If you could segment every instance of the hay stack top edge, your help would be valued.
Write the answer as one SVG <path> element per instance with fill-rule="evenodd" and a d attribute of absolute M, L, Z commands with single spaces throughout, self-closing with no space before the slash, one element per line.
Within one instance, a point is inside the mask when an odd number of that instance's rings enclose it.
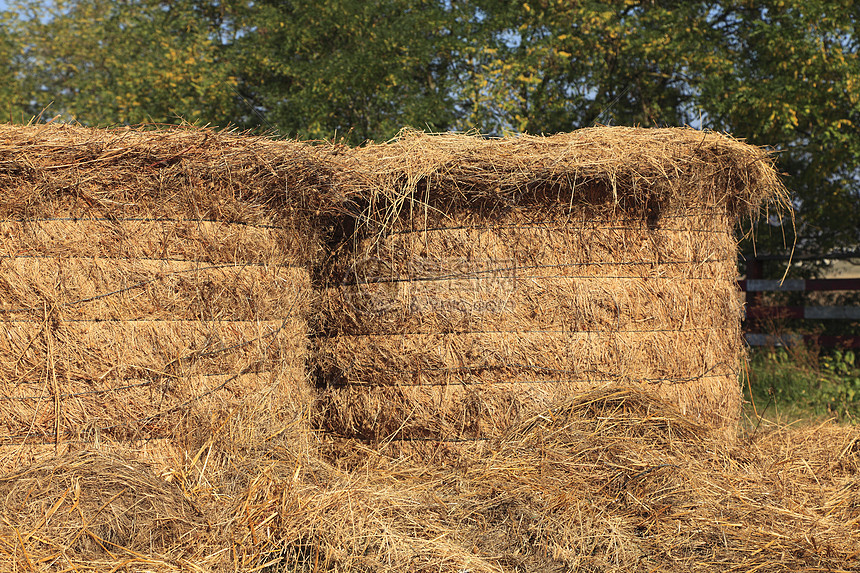
<path fill-rule="evenodd" d="M 326 192 L 333 188 L 331 164 L 322 157 L 332 152 L 332 146 L 318 146 L 207 128 L 183 127 L 98 129 L 66 125 L 17 126 L 0 124 L 0 185 L 5 191 L 0 197 L 0 219 L 37 218 L 64 214 L 74 217 L 144 217 L 200 219 L 257 224 L 277 224 L 287 217 L 317 212 L 336 201 L 327 200 Z"/>
<path fill-rule="evenodd" d="M 180 208 L 187 217 L 256 222 L 283 213 L 321 215 L 352 214 L 374 227 L 416 203 L 440 213 L 461 208 L 492 211 L 527 206 L 585 205 L 651 213 L 656 209 L 721 207 L 736 216 L 755 214 L 763 204 L 787 206 L 787 192 L 774 168 L 772 153 L 722 134 L 685 128 L 594 127 L 552 136 L 522 135 L 496 139 L 460 134 L 429 134 L 407 129 L 391 142 L 354 147 L 280 140 L 206 128 L 98 129 L 64 125 L 14 126 L 0 124 L 0 184 L 8 191 L 0 197 L 0 217 L 39 216 L 43 206 L 64 202 L 72 208 L 127 216 L 146 208 L 165 216 Z"/>
<path fill-rule="evenodd" d="M 773 153 L 722 134 L 685 128 L 594 127 L 552 136 L 522 135 L 490 140 L 476 135 L 434 134 L 405 130 L 389 143 L 368 145 L 351 152 L 355 160 L 345 167 L 355 172 L 346 181 L 348 196 L 362 201 L 371 222 L 379 207 L 418 202 L 444 211 L 461 207 L 507 208 L 570 205 L 583 205 L 652 216 L 655 210 L 720 208 L 735 216 L 756 215 L 763 204 L 781 208 L 788 206 L 788 193 L 775 170 Z"/>

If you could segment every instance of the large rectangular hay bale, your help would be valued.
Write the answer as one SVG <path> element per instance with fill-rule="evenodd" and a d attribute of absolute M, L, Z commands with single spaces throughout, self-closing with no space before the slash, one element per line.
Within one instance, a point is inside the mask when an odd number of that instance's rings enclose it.
<path fill-rule="evenodd" d="M 742 310 L 737 296 L 735 223 L 740 215 L 756 213 L 762 200 L 782 197 L 782 190 L 765 152 L 719 135 L 683 130 L 652 130 L 603 128 L 544 138 L 524 136 L 497 141 L 457 135 L 430 136 L 410 133 L 387 145 L 368 146 L 355 154 L 352 200 L 357 207 L 323 273 L 323 319 L 315 352 L 322 394 L 318 404 L 319 425 L 337 435 L 374 440 L 469 440 L 500 436 L 521 421 L 579 392 L 607 386 L 639 387 L 674 404 L 695 421 L 729 433 L 739 419 L 741 398 L 738 376 L 744 354 L 740 325 Z"/>
<path fill-rule="evenodd" d="M 221 262 L 177 258 L 90 256 L 93 245 L 109 245 L 117 252 L 141 252 L 140 244 L 156 244 L 161 236 L 175 236 L 175 226 L 185 227 L 189 222 L 162 221 L 147 233 L 119 234 L 114 231 L 125 222 L 98 228 L 90 220 L 64 224 L 81 226 L 71 235 L 88 241 L 63 241 L 63 255 L 54 251 L 51 241 L 40 244 L 49 255 L 0 233 L 0 249 L 9 254 L 0 264 L 0 309 L 4 335 L 0 340 L 0 433 L 7 441 L 48 442 L 57 440 L 79 440 L 98 434 L 111 439 L 155 439 L 171 437 L 182 442 L 190 428 L 210 427 L 244 404 L 269 406 L 261 415 L 269 428 L 306 418 L 312 392 L 305 375 L 307 321 L 313 296 L 307 269 L 284 264 L 285 252 L 274 248 L 275 257 L 255 256 L 253 261 L 242 261 L 235 253 L 260 250 L 236 239 L 234 255 Z M 0 230 L 19 227 L 22 222 L 0 223 Z M 268 239 L 274 245 L 285 231 L 281 229 Z M 30 227 L 46 222 L 28 221 Z M 253 241 L 262 240 L 256 232 Z"/>
<path fill-rule="evenodd" d="M 37 450 L 108 443 L 162 441 L 193 451 L 217 438 L 218 446 L 234 450 L 276 447 L 307 447 L 312 388 L 306 375 L 308 320 L 315 299 L 308 270 L 322 248 L 314 223 L 327 169 L 312 146 L 198 129 L 101 130 L 64 126 L 0 127 L 0 326 L 0 457 L 19 460 L 35 456 Z"/>
<path fill-rule="evenodd" d="M 740 306 L 736 296 L 735 243 L 727 215 L 668 216 L 652 229 L 645 221 L 608 217 L 584 220 L 573 215 L 548 221 L 545 213 L 514 212 L 479 222 L 452 218 L 449 228 L 394 233 L 364 241 L 357 256 L 340 258 L 348 267 L 332 273 L 342 280 L 325 291 L 327 330 L 334 334 L 320 340 L 319 367 L 330 382 L 324 403 L 326 427 L 339 434 L 381 439 L 388 436 L 461 438 L 499 435 L 524 418 L 576 393 L 607 385 L 637 386 L 674 403 L 696 421 L 718 427 L 733 426 L 739 415 Z"/>

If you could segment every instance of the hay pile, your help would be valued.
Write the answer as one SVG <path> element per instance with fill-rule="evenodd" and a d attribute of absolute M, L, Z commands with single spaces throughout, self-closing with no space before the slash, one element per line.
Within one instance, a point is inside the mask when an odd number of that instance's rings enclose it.
<path fill-rule="evenodd" d="M 667 571 L 857 571 L 860 562 L 860 431 L 828 424 L 796 430 L 766 422 L 731 445 L 666 404 L 640 391 L 595 389 L 519 425 L 506 439 L 477 442 L 441 454 L 436 463 L 385 455 L 350 440 L 330 444 L 335 463 L 320 460 L 310 466 L 273 466 L 236 505 L 247 531 L 245 566 L 268 563 L 273 569 L 312 571 Z"/>
<path fill-rule="evenodd" d="M 479 439 L 501 435 L 524 419 L 563 398 L 591 388 L 635 385 L 677 404 L 693 420 L 732 433 L 740 413 L 739 368 L 742 360 L 741 305 L 737 295 L 735 225 L 738 217 L 757 213 L 762 203 L 784 201 L 784 191 L 765 151 L 717 134 L 675 129 L 599 128 L 550 137 L 519 137 L 501 140 L 406 133 L 396 142 L 355 151 L 344 185 L 354 213 L 324 271 L 323 317 L 316 361 L 325 392 L 320 402 L 320 425 L 336 434 L 374 440 Z"/>
<path fill-rule="evenodd" d="M 310 217 L 319 210 L 328 175 L 312 147 L 197 129 L 145 130 L 97 130 L 65 126 L 1 127 L 0 132 L 0 317 L 5 335 L 0 338 L 0 467 L 13 468 L 39 453 L 38 443 L 71 446 L 121 440 L 139 449 L 142 441 L 168 439 L 171 443 L 194 451 L 216 431 L 242 438 L 243 447 L 254 447 L 272 433 L 306 432 L 311 388 L 305 376 L 308 322 L 313 298 L 308 268 L 320 255 L 321 244 Z"/>
<path fill-rule="evenodd" d="M 27 571 L 46 570 L 72 570 L 81 567 L 109 570 L 119 562 L 125 566 L 155 569 L 190 561 L 202 564 L 201 555 L 194 543 L 206 534 L 207 524 L 202 514 L 183 494 L 178 486 L 166 483 L 145 464 L 99 453 L 83 451 L 53 459 L 49 462 L 31 466 L 0 478 L 0 553 L 9 570 Z"/>
<path fill-rule="evenodd" d="M 359 441 L 337 440 L 325 443 L 321 454 L 240 464 L 236 469 L 242 488 L 231 487 L 222 470 L 195 457 L 166 484 L 148 466 L 120 457 L 84 452 L 53 459 L 0 478 L 0 559 L 14 571 L 367 571 L 398 572 L 643 571 L 773 571 L 798 570 L 857 571 L 860 564 L 860 430 L 826 423 L 797 430 L 765 421 L 731 445 L 648 394 L 631 390 L 594 390 L 562 403 L 519 425 L 506 438 L 476 442 L 439 454 L 438 459 L 390 457 Z"/>
<path fill-rule="evenodd" d="M 723 136 L 686 130 L 593 129 L 556 137 L 493 139 L 404 133 L 396 142 L 350 150 L 193 129 L 154 131 L 2 126 L 0 130 L 0 470 L 0 530 L 0 559 L 16 571 L 591 571 L 860 570 L 860 436 L 856 428 L 827 425 L 797 431 L 766 423 L 730 442 L 739 415 L 740 313 L 735 278 L 733 224 L 784 195 L 767 153 Z M 310 439 L 310 407 L 322 432 Z"/>
<path fill-rule="evenodd" d="M 4 127 L 0 134 L 0 310 L 7 334 L 0 342 L 0 444 L 90 441 L 94 433 L 116 440 L 173 439 L 211 430 L 242 403 L 256 412 L 231 417 L 248 426 L 273 403 L 256 436 L 305 417 L 312 396 L 304 377 L 307 332 L 315 338 L 312 363 L 316 384 L 324 390 L 317 402 L 317 425 L 335 434 L 373 439 L 480 439 L 498 435 L 562 397 L 599 386 L 640 386 L 679 405 L 695 421 L 730 429 L 737 421 L 740 403 L 737 376 L 742 350 L 736 292 L 733 228 L 737 216 L 756 213 L 762 203 L 782 201 L 782 189 L 766 152 L 721 135 L 690 130 L 592 129 L 565 135 L 488 140 L 473 136 L 404 133 L 394 142 L 354 149 L 271 140 L 208 130 L 94 130 L 64 126 Z"/>

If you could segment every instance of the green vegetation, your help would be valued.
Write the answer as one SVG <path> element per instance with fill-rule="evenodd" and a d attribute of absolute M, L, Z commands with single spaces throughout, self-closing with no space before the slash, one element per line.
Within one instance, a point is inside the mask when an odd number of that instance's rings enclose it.
<path fill-rule="evenodd" d="M 751 403 L 747 408 L 747 417 L 752 418 L 763 417 L 788 422 L 798 420 L 819 420 L 830 418 L 853 424 L 860 422 L 860 362 L 855 352 L 838 350 L 820 354 L 806 347 L 759 349 L 751 355 L 748 383 L 745 388 L 745 398 L 750 401 L 750 390 L 752 390 Z"/>
<path fill-rule="evenodd" d="M 60 120 L 75 121 L 89 125 L 131 124 L 145 122 L 176 123 L 184 119 L 201 122 L 228 123 L 235 112 L 234 90 L 237 80 L 223 59 L 223 50 L 213 39 L 213 23 L 201 17 L 200 8 L 193 2 L 176 2 L 169 5 L 151 1 L 115 2 L 107 0 L 12 1 L 9 14 L 4 19 L 7 36 L 18 43 L 17 55 L 7 62 L 17 71 L 3 83 L 18 83 L 17 98 L 0 102 L 0 108 L 13 118 L 40 114 L 44 120 L 58 116 Z"/>

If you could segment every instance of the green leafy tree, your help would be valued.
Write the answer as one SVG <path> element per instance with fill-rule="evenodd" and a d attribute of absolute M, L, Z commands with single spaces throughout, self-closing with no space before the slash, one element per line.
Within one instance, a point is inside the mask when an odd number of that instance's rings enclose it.
<path fill-rule="evenodd" d="M 236 79 L 229 64 L 224 59 L 217 29 L 194 2 L 164 2 L 141 0 L 112 1 L 106 0 L 58 0 L 53 2 L 21 2 L 16 5 L 29 89 L 26 96 L 36 107 L 47 108 L 64 119 L 91 125 L 130 124 L 145 122 L 211 121 L 222 122 L 234 115 Z"/>
<path fill-rule="evenodd" d="M 253 113 L 246 113 L 245 121 L 260 123 L 292 136 L 323 138 L 345 135 L 353 142 L 390 137 L 405 125 L 428 129 L 446 129 L 455 120 L 455 105 L 450 80 L 459 41 L 459 23 L 455 9 L 433 0 L 340 0 L 325 2 L 294 0 L 260 2 L 246 27 L 250 32 L 237 42 L 235 54 L 242 63 L 242 94 Z"/>
<path fill-rule="evenodd" d="M 472 91 L 463 93 L 469 112 L 464 118 L 467 125 L 485 126 L 494 131 L 560 132 L 598 123 L 646 124 L 679 124 L 691 117 L 692 101 L 688 78 L 689 53 L 697 53 L 706 42 L 709 31 L 694 21 L 695 5 L 685 2 L 665 2 L 644 7 L 640 2 L 618 0 L 611 2 L 544 0 L 525 2 L 490 1 L 479 2 L 485 46 L 474 46 L 470 76 L 466 83 Z"/>
<path fill-rule="evenodd" d="M 758 145 L 769 145 L 780 151 L 780 168 L 790 176 L 785 181 L 795 194 L 799 247 L 814 252 L 860 248 L 860 57 L 858 53 L 860 4 L 849 0 L 677 1 L 645 3 L 630 0 L 594 1 L 535 0 L 515 2 L 478 0 L 485 47 L 473 44 L 461 98 L 467 111 L 459 125 L 488 127 L 493 131 L 559 132 L 595 124 L 692 125 L 727 131 Z M 794 242 L 792 225 L 778 227 L 762 224 L 756 233 L 760 251 L 784 250 Z"/>
<path fill-rule="evenodd" d="M 6 13 L 0 13 L 0 121 L 28 120 L 32 115 L 24 84 L 26 80 L 26 76 L 21 65 L 24 47 L 22 41 L 17 19 Z"/>
<path fill-rule="evenodd" d="M 804 251 L 823 253 L 860 248 L 860 52 L 860 4 L 852 1 L 828 1 L 805 0 L 734 3 L 720 6 L 719 29 L 726 39 L 720 45 L 722 65 L 710 73 L 703 73 L 698 81 L 699 105 L 705 112 L 712 127 L 729 131 L 754 143 L 774 146 L 780 150 L 780 165 L 789 176 L 785 182 L 794 191 L 798 228 L 798 246 Z M 767 250 L 781 250 L 782 230 L 760 228 L 759 238 Z"/>

